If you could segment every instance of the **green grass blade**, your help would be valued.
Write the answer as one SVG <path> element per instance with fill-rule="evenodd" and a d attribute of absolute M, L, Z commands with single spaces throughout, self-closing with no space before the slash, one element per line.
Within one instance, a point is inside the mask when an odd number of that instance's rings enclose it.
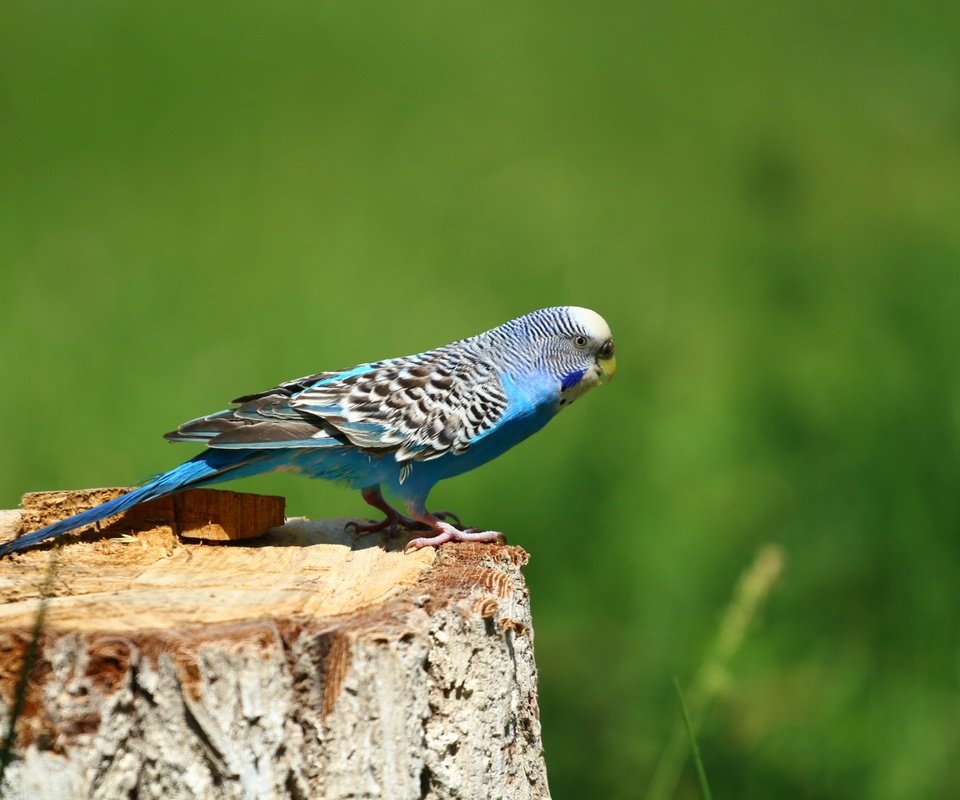
<path fill-rule="evenodd" d="M 713 702 L 724 694 L 731 681 L 730 667 L 732 660 L 743 644 L 747 633 L 779 579 L 784 565 L 784 553 L 778 545 L 765 545 L 758 552 L 753 562 L 740 577 L 730 602 L 721 619 L 717 632 L 688 688 L 684 709 L 696 727 L 702 723 Z M 645 800 L 670 800 L 674 797 L 688 757 L 684 739 L 688 736 L 681 721 L 677 720 L 670 732 L 660 757 L 653 771 Z"/>
<path fill-rule="evenodd" d="M 678 679 L 674 677 L 674 684 L 681 707 L 684 721 L 688 735 L 692 753 L 698 776 L 704 800 L 712 800 L 712 795 L 706 775 L 697 741 L 686 703 Z"/>

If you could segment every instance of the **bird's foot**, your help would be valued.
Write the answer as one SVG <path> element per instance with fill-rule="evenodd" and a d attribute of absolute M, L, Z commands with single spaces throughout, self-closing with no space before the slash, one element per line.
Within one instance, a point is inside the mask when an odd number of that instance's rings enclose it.
<path fill-rule="evenodd" d="M 434 536 L 417 538 L 410 541 L 404 551 L 418 550 L 424 547 L 438 547 L 450 541 L 461 542 L 488 542 L 505 541 L 505 537 L 500 532 L 471 529 L 462 530 L 438 519 L 429 523 L 435 534 Z"/>
<path fill-rule="evenodd" d="M 353 521 L 347 523 L 346 528 L 352 527 L 356 533 L 362 535 L 386 530 L 391 539 L 399 536 L 401 532 L 400 527 L 410 530 L 414 530 L 418 528 L 428 527 L 402 514 L 386 502 L 381 493 L 379 486 L 371 486 L 361 490 L 361 495 L 368 504 L 382 511 L 386 518 L 378 522 L 371 521 L 366 523 Z"/>
<path fill-rule="evenodd" d="M 367 522 L 351 521 L 346 524 L 346 528 L 351 528 L 359 535 L 365 535 L 385 531 L 390 538 L 397 538 L 401 533 L 401 528 L 412 530 L 424 527 L 411 519 L 401 514 L 394 512 L 378 522 Z"/>
<path fill-rule="evenodd" d="M 452 520 L 455 526 L 461 530 L 465 529 L 462 522 L 458 515 L 453 512 L 444 510 L 445 511 L 438 511 L 432 512 L 432 516 L 441 521 Z"/>

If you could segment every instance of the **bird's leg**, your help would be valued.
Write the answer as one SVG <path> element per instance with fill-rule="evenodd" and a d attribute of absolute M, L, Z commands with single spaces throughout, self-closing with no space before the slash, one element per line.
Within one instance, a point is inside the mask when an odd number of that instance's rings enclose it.
<path fill-rule="evenodd" d="M 387 517 L 379 522 L 361 523 L 352 521 L 347 523 L 347 527 L 353 527 L 358 534 L 364 534 L 382 531 L 386 528 L 390 536 L 395 537 L 399 535 L 399 526 L 411 529 L 418 527 L 414 520 L 402 514 L 388 504 L 383 497 L 378 485 L 361 489 L 361 495 L 368 504 L 384 512 Z"/>
<path fill-rule="evenodd" d="M 416 522 L 426 525 L 434 532 L 434 536 L 415 538 L 406 545 L 407 550 L 412 549 L 416 550 L 428 546 L 437 547 L 449 541 L 466 542 L 492 542 L 506 540 L 501 532 L 472 529 L 462 530 L 442 520 L 438 516 L 423 510 L 408 509 Z"/>

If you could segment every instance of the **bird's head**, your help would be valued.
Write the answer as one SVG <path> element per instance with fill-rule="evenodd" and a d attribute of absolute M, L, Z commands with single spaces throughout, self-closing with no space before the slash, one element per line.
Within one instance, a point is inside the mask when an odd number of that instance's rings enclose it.
<path fill-rule="evenodd" d="M 541 310 L 529 316 L 535 318 L 530 322 L 537 330 L 542 361 L 541 366 L 558 381 L 560 393 L 560 406 L 568 405 L 592 387 L 610 380 L 617 369 L 611 330 L 605 320 L 595 312 L 585 308 L 569 306 Z"/>

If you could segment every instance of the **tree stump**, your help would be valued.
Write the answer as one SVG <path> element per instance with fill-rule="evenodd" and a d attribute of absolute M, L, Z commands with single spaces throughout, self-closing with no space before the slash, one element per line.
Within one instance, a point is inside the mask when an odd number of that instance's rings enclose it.
<path fill-rule="evenodd" d="M 4 730 L 45 584 L 50 586 L 39 649 L 16 730 L 15 756 L 5 774 L 4 797 L 59 800 L 70 798 L 303 798 L 543 798 L 549 796 L 541 743 L 529 599 L 520 568 L 529 558 L 521 548 L 502 545 L 457 544 L 403 554 L 404 543 L 376 535 L 357 536 L 345 528 L 345 520 L 291 520 L 258 538 L 219 544 L 180 541 L 172 525 L 154 520 L 150 529 L 119 538 L 95 531 L 68 537 L 62 546 L 33 550 L 0 561 L 0 687 Z M 0 512 L 4 540 L 20 525 L 20 511 Z"/>

